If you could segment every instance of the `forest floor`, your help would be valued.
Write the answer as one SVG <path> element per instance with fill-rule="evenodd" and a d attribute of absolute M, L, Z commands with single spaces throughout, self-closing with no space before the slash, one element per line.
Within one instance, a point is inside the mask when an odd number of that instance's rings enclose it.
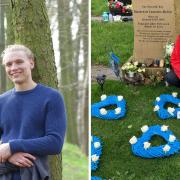
<path fill-rule="evenodd" d="M 88 178 L 88 160 L 87 156 L 86 156 L 81 152 L 80 148 L 75 145 L 70 144 L 66 142 L 63 147 L 62 155 L 63 171 L 63 180 L 87 180 Z"/>

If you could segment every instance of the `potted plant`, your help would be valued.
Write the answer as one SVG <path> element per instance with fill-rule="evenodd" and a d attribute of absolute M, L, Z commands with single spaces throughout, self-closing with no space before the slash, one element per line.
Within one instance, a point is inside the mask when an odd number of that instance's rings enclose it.
<path fill-rule="evenodd" d="M 145 72 L 145 68 L 141 67 L 139 63 L 137 61 L 135 62 L 128 62 L 123 65 L 121 69 L 123 70 L 121 71 L 123 71 L 129 76 L 127 77 L 133 78 L 136 74 L 140 73 L 144 73 Z"/>

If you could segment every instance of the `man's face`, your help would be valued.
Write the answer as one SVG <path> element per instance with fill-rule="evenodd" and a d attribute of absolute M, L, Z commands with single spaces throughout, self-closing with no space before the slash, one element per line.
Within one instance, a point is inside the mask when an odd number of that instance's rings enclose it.
<path fill-rule="evenodd" d="M 3 63 L 5 67 L 6 72 L 8 76 L 12 81 L 15 84 L 19 84 L 28 83 L 31 78 L 32 80 L 31 70 L 32 70 L 34 66 L 34 62 L 33 60 L 28 58 L 24 51 L 13 51 L 15 52 L 10 52 L 5 55 L 3 59 Z"/>

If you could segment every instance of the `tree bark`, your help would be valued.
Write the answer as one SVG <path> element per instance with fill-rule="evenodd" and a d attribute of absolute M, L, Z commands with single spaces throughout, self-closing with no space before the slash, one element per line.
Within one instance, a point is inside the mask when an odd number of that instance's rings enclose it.
<path fill-rule="evenodd" d="M 0 6 L 0 52 L 1 54 L 5 47 L 5 36 L 4 21 L 4 15 L 5 11 L 4 7 L 5 8 L 4 6 Z M 0 93 L 4 92 L 6 89 L 6 77 L 4 68 L 1 65 L 0 68 Z"/>
<path fill-rule="evenodd" d="M 54 57 L 51 35 L 49 24 L 49 20 L 47 15 L 47 11 L 45 5 L 45 0 L 11 0 L 11 5 L 12 15 L 14 30 L 15 43 L 23 44 L 30 48 L 33 52 L 35 56 L 35 68 L 33 71 L 33 80 L 47 85 L 58 89 L 58 84 L 55 64 Z M 51 176 L 52 180 L 62 180 L 62 162 L 61 155 L 57 156 L 53 156 L 50 158 L 50 162 Z"/>

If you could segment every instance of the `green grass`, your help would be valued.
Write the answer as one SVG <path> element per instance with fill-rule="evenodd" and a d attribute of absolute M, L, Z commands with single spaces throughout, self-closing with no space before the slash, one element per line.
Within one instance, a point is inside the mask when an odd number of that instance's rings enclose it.
<path fill-rule="evenodd" d="M 180 140 L 180 121 L 175 119 L 166 120 L 166 121 L 159 119 L 157 115 L 153 111 L 153 104 L 156 97 L 163 93 L 170 93 L 174 91 L 180 93 L 180 89 L 173 87 L 166 87 L 162 84 L 158 84 L 157 86 L 153 86 L 149 85 L 145 86 L 135 86 L 123 84 L 117 81 L 106 81 L 104 88 L 104 92 L 102 93 L 99 86 L 95 84 L 92 85 L 92 103 L 99 102 L 101 94 L 114 95 L 123 95 L 127 103 L 127 112 L 125 117 L 120 120 L 115 120 L 109 121 L 96 118 L 92 118 L 92 135 L 100 137 L 103 142 L 103 152 L 100 161 L 99 168 L 94 172 L 92 174 L 103 178 L 115 180 L 176 180 L 180 178 L 180 155 L 176 154 L 168 158 L 146 159 L 134 156 L 131 151 L 131 147 L 129 143 L 129 139 L 133 136 L 140 137 L 142 133 L 141 134 L 140 128 L 144 125 L 154 125 L 158 124 L 161 125 L 163 124 L 168 125 L 173 132 L 176 137 Z M 160 137 L 156 138 L 154 136 L 151 142 L 153 145 L 157 145 L 164 144 L 164 140 Z M 127 127 L 132 124 L 132 129 Z"/>
<path fill-rule="evenodd" d="M 108 65 L 109 61 L 109 52 L 113 51 L 118 57 L 120 57 L 122 63 L 126 62 L 133 53 L 133 36 L 134 38 L 133 31 L 133 26 L 132 22 L 124 22 L 120 23 L 120 22 L 113 23 L 109 23 L 95 22 L 93 21 L 91 26 L 92 36 L 92 40 L 91 44 L 92 48 L 92 55 L 91 53 L 92 64 L 99 64 Z"/>
<path fill-rule="evenodd" d="M 108 1 L 104 0 L 92 0 L 91 3 L 91 16 L 101 16 L 104 11 L 107 11 L 105 12 L 109 11 L 107 4 Z"/>
<path fill-rule="evenodd" d="M 62 154 L 63 164 L 63 180 L 84 180 L 88 179 L 88 158 L 83 154 L 82 154 L 81 150 L 77 146 L 70 144 L 66 142 L 63 148 Z"/>

